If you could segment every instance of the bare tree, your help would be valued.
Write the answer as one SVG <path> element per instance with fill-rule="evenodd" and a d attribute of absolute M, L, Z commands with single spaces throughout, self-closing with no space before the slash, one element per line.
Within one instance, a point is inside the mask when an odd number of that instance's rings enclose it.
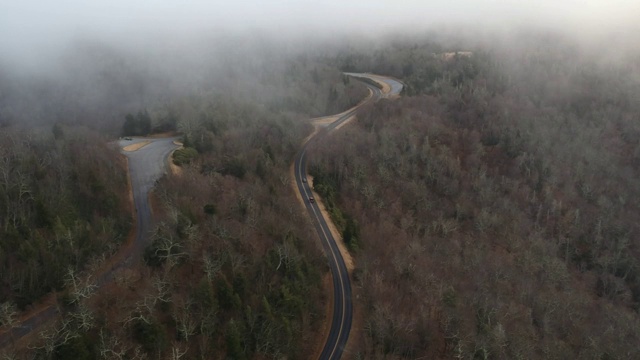
<path fill-rule="evenodd" d="M 297 261 L 299 256 L 296 250 L 287 242 L 282 243 L 284 244 L 279 244 L 275 247 L 278 254 L 279 260 L 278 266 L 276 268 L 277 271 L 283 263 L 288 268 L 294 263 Z"/>
<path fill-rule="evenodd" d="M 188 311 L 182 311 L 178 314 L 173 316 L 176 322 L 176 326 L 177 330 L 180 335 L 185 341 L 189 341 L 190 337 L 196 334 L 197 327 L 197 323 L 190 312 Z"/>
<path fill-rule="evenodd" d="M 10 301 L 0 304 L 0 326 L 7 326 L 10 330 L 16 325 L 17 321 L 18 311 L 16 305 Z"/>
<path fill-rule="evenodd" d="M 95 327 L 95 318 L 91 310 L 84 304 L 80 304 L 77 310 L 71 313 L 71 316 L 74 320 L 78 329 L 84 332 L 86 332 Z"/>
<path fill-rule="evenodd" d="M 183 358 L 186 354 L 188 351 L 188 347 L 187 347 L 182 350 L 179 344 L 174 344 L 172 348 L 171 356 L 171 360 L 179 360 Z"/>
<path fill-rule="evenodd" d="M 219 256 L 213 259 L 213 257 L 206 254 L 204 254 L 203 257 L 204 270 L 209 281 L 213 281 L 218 273 L 221 269 L 225 262 L 223 256 Z"/>
<path fill-rule="evenodd" d="M 105 334 L 104 330 L 101 329 L 99 335 L 100 342 L 99 343 L 99 353 L 101 358 L 107 360 L 121 360 L 126 358 L 127 349 L 121 343 L 117 336 L 112 335 L 110 336 Z"/>
<path fill-rule="evenodd" d="M 71 295 L 71 302 L 78 305 L 82 300 L 87 299 L 94 293 L 98 286 L 92 281 L 92 277 L 89 275 L 84 278 L 80 278 L 73 268 L 69 267 L 65 279 L 65 284 L 70 287 Z"/>
<path fill-rule="evenodd" d="M 61 321 L 47 329 L 40 332 L 39 335 L 42 342 L 38 345 L 29 345 L 29 348 L 42 351 L 49 357 L 52 355 L 57 347 L 67 344 L 72 339 L 79 337 L 77 330 L 72 328 L 72 318 L 63 318 Z"/>
<path fill-rule="evenodd" d="M 9 350 L 10 351 L 5 350 L 0 353 L 0 359 L 3 360 L 17 360 L 19 359 L 17 353 L 13 351 Z"/>

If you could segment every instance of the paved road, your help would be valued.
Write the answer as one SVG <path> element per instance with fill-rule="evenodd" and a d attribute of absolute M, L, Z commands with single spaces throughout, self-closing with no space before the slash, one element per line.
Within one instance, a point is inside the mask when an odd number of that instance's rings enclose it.
<path fill-rule="evenodd" d="M 177 147 L 173 142 L 177 138 L 147 139 L 137 139 L 131 140 L 120 140 L 118 144 L 120 148 L 129 145 L 147 140 L 152 142 L 137 151 L 130 152 L 122 151 L 128 158 L 130 175 L 137 218 L 136 235 L 134 245 L 129 249 L 122 262 L 116 264 L 104 273 L 100 275 L 97 281 L 98 285 L 103 285 L 112 280 L 115 271 L 131 264 L 133 260 L 138 259 L 142 253 L 148 240 L 148 235 L 151 230 L 151 213 L 148 201 L 148 196 L 155 183 L 165 172 L 169 155 Z M 0 349 L 8 344 L 13 340 L 17 340 L 35 330 L 43 324 L 57 315 L 58 311 L 55 306 L 49 306 L 25 319 L 20 325 L 8 331 L 0 332 Z"/>
<path fill-rule="evenodd" d="M 367 73 L 345 73 L 345 74 L 356 78 L 363 77 L 371 79 L 376 81 L 383 82 L 390 86 L 391 90 L 385 94 L 380 95 L 385 98 L 394 96 L 399 95 L 403 88 L 404 84 L 397 80 L 383 76 Z"/>
<path fill-rule="evenodd" d="M 334 299 L 333 310 L 333 316 L 329 335 L 320 356 L 320 360 L 327 360 L 340 359 L 342 355 L 348 339 L 351 328 L 353 314 L 351 285 L 348 271 L 335 240 L 327 224 L 327 220 L 323 216 L 317 203 L 312 203 L 308 200 L 313 195 L 308 183 L 301 180 L 306 177 L 306 150 L 311 144 L 318 143 L 326 133 L 319 133 L 306 142 L 296 157 L 294 165 L 295 177 L 298 190 L 305 201 L 306 207 L 321 240 L 324 251 L 328 258 L 332 275 Z M 385 95 L 377 87 L 364 83 L 373 92 L 373 96 L 367 102 L 377 101 L 381 98 L 397 94 L 402 90 L 402 84 L 397 81 L 368 74 L 347 74 L 356 77 L 367 77 L 375 80 L 387 82 L 393 91 Z M 357 112 L 357 108 L 344 113 L 326 128 L 331 131 L 351 117 Z"/>
<path fill-rule="evenodd" d="M 149 191 L 154 187 L 156 181 L 165 173 L 168 165 L 168 158 L 172 151 L 178 147 L 173 142 L 178 138 L 163 138 L 159 139 L 136 139 L 132 141 L 120 140 L 119 144 L 121 148 L 128 145 L 143 141 L 152 141 L 137 151 L 130 152 L 122 151 L 127 156 L 129 164 L 129 171 L 133 192 L 135 208 L 137 215 L 137 231 L 134 248 L 133 257 L 140 255 L 146 246 L 147 235 L 151 230 L 151 213 L 148 200 Z"/>

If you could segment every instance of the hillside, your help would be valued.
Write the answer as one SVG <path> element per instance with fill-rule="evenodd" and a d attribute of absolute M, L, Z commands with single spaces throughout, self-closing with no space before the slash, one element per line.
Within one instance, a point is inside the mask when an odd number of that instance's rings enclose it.
<path fill-rule="evenodd" d="M 351 37 L 332 44 L 234 37 L 216 42 L 200 38 L 168 50 L 136 49 L 98 41 L 74 43 L 45 76 L 0 70 L 0 332 L 17 327 L 46 299 L 57 314 L 22 339 L 9 338 L 0 355 L 9 359 L 224 359 L 295 359 L 312 357 L 321 346 L 331 299 L 329 268 L 313 225 L 292 190 L 291 165 L 304 140 L 313 130 L 308 118 L 341 112 L 364 99 L 368 90 L 342 72 L 367 72 L 396 77 L 406 85 L 400 97 L 362 106 L 355 119 L 307 147 L 309 181 L 335 222 L 354 261 L 352 281 L 355 315 L 345 356 L 361 359 L 523 359 L 640 358 L 640 229 L 638 224 L 640 187 L 640 57 L 630 49 L 601 50 L 572 38 L 546 32 L 529 31 L 513 34 L 475 36 L 435 32 L 377 39 Z M 152 194 L 153 226 L 143 255 L 122 265 L 99 287 L 95 280 L 133 231 L 125 160 L 112 145 L 114 137 L 147 136 L 166 132 L 178 135 L 184 146 L 171 157 L 175 169 L 156 181 Z"/>
<path fill-rule="evenodd" d="M 363 327 L 359 333 L 359 357 L 368 359 L 461 358 L 530 359 L 541 358 L 638 358 L 640 314 L 640 253 L 638 187 L 640 151 L 637 116 L 640 110 L 639 68 L 580 52 L 577 45 L 561 39 L 528 38 L 509 49 L 486 45 L 474 49 L 472 56 L 443 59 L 427 45 L 381 51 L 374 59 L 395 58 L 393 66 L 403 70 L 408 87 L 402 99 L 380 103 L 361 112 L 357 121 L 342 129 L 309 155 L 316 188 L 349 219 L 343 223 L 344 236 L 355 253 L 356 269 L 354 275 L 364 313 Z M 382 60 L 372 68 L 386 65 Z"/>
<path fill-rule="evenodd" d="M 11 127 L 4 128 L 0 136 L 0 240 L 0 303 L 10 308 L 23 310 L 51 291 L 62 290 L 70 275 L 89 267 L 99 267 L 106 257 L 113 254 L 124 241 L 131 227 L 131 216 L 128 201 L 128 187 L 126 173 L 126 165 L 115 149 L 107 145 L 103 137 L 90 130 L 56 125 L 49 129 L 22 129 Z"/>
<path fill-rule="evenodd" d="M 124 55 L 99 47 L 103 62 L 82 64 L 84 73 L 72 82 L 36 80 L 0 84 L 7 97 L 0 99 L 0 109 L 7 120 L 2 150 L 7 151 L 9 163 L 2 167 L 6 180 L 24 174 L 8 184 L 5 228 L 10 241 L 1 244 L 5 269 L 0 311 L 0 324 L 6 329 L 20 327 L 19 317 L 34 314 L 30 305 L 55 290 L 50 298 L 59 314 L 23 339 L 13 339 L 0 354 L 19 358 L 84 359 L 188 357 L 197 358 L 299 358 L 316 351 L 329 297 L 321 283 L 328 270 L 310 222 L 304 217 L 290 184 L 289 168 L 301 142 L 310 133 L 309 116 L 344 111 L 367 95 L 366 87 L 343 76 L 337 68 L 312 55 L 292 53 L 265 56 L 252 60 L 245 55 L 257 49 L 245 49 L 227 56 L 228 63 L 200 81 L 182 88 L 176 84 L 187 81 L 172 73 L 133 70 L 136 80 L 124 76 L 126 68 L 139 69 L 135 56 L 128 54 L 128 62 L 120 62 Z M 112 274 L 113 280 L 99 286 L 94 280 L 101 277 L 100 267 L 120 246 L 129 230 L 131 217 L 123 159 L 98 131 L 127 136 L 142 136 L 161 131 L 179 131 L 184 147 L 172 158 L 181 170 L 157 181 L 152 198 L 154 223 L 143 258 L 129 261 Z M 113 71 L 128 81 L 100 84 L 77 103 L 67 95 L 82 91 L 96 73 L 117 81 Z M 90 115 L 65 118 L 85 106 L 93 109 L 91 101 L 117 104 L 97 118 Z M 152 85 L 165 76 L 175 81 L 162 91 Z M 112 96 L 134 93 L 129 103 Z M 57 110 L 49 113 L 44 105 L 56 102 Z M 200 69 L 204 75 L 212 68 L 204 65 Z M 42 89 L 40 101 L 33 100 Z M 44 127 L 54 131 L 38 133 Z M 226 60 L 218 56 L 217 65 Z"/>

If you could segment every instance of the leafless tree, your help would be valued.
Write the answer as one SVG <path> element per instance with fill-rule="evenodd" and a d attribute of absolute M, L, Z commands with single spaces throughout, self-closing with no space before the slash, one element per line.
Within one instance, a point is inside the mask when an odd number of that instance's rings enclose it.
<path fill-rule="evenodd" d="M 11 330 L 17 322 L 18 310 L 14 303 L 8 301 L 0 304 L 0 326 L 7 327 Z"/>
<path fill-rule="evenodd" d="M 171 358 L 171 360 L 179 360 L 183 358 L 187 353 L 188 351 L 188 347 L 182 349 L 180 345 L 175 343 L 172 347 Z"/>
<path fill-rule="evenodd" d="M 95 318 L 91 310 L 85 305 L 81 303 L 76 310 L 69 315 L 74 319 L 77 328 L 81 331 L 85 333 L 95 327 Z"/>
<path fill-rule="evenodd" d="M 190 337 L 196 334 L 196 331 L 198 327 L 198 322 L 193 316 L 192 310 L 188 304 L 176 304 L 176 310 L 173 315 L 174 320 L 176 323 L 176 329 L 181 338 L 188 342 Z"/>
<path fill-rule="evenodd" d="M 82 300 L 87 299 L 94 293 L 98 286 L 92 281 L 92 277 L 89 275 L 84 278 L 82 278 L 77 274 L 73 268 L 69 267 L 65 279 L 65 284 L 70 288 L 71 294 L 71 299 L 72 303 L 77 304 L 81 302 Z"/>
<path fill-rule="evenodd" d="M 113 335 L 109 335 L 105 334 L 105 331 L 101 329 L 99 335 L 100 342 L 99 345 L 99 353 L 101 358 L 107 360 L 121 360 L 126 358 L 127 349 L 120 341 L 117 336 Z"/>
<path fill-rule="evenodd" d="M 49 357 L 51 356 L 57 347 L 65 344 L 75 338 L 79 337 L 77 330 L 73 327 L 71 318 L 63 318 L 63 319 L 49 328 L 40 332 L 39 334 L 41 342 L 40 344 L 35 344 L 29 345 L 30 348 L 42 351 Z"/>
<path fill-rule="evenodd" d="M 218 273 L 221 269 L 225 262 L 223 256 L 218 256 L 214 258 L 204 253 L 203 258 L 204 270 L 207 277 L 209 281 L 213 281 Z"/>

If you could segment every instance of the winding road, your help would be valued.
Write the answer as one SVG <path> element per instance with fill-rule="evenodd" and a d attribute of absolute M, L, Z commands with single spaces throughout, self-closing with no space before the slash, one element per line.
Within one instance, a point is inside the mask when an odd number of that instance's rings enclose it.
<path fill-rule="evenodd" d="M 333 315 L 329 334 L 320 356 L 320 360 L 327 360 L 340 359 L 346 346 L 351 328 L 353 313 L 351 284 L 349 274 L 337 244 L 327 224 L 329 220 L 324 217 L 317 203 L 308 200 L 313 196 L 312 190 L 304 179 L 306 179 L 306 152 L 308 147 L 315 143 L 319 143 L 322 137 L 342 124 L 355 115 L 359 108 L 366 103 L 377 101 L 382 98 L 398 95 L 404 86 L 399 81 L 371 74 L 364 74 L 346 73 L 354 78 L 363 77 L 389 85 L 389 91 L 384 93 L 377 87 L 363 82 L 372 92 L 372 96 L 366 101 L 341 115 L 327 127 L 328 131 L 316 134 L 305 143 L 295 159 L 294 169 L 297 188 L 305 203 L 306 208 L 320 238 L 324 251 L 328 258 L 332 275 L 334 299 L 333 304 Z"/>
<path fill-rule="evenodd" d="M 100 286 L 112 281 L 115 271 L 131 264 L 135 260 L 140 258 L 148 240 L 148 235 L 151 230 L 151 213 L 148 198 L 149 193 L 155 183 L 165 172 L 169 155 L 178 147 L 174 142 L 177 138 L 136 138 L 132 140 L 119 140 L 117 144 L 121 149 L 139 142 L 149 141 L 149 143 L 136 151 L 120 151 L 127 157 L 136 214 L 136 236 L 133 245 L 123 249 L 122 261 L 117 262 L 98 276 L 96 283 Z M 44 307 L 26 317 L 16 327 L 0 332 L 0 349 L 7 345 L 12 341 L 16 341 L 35 330 L 58 314 L 58 308 L 53 304 Z"/>
<path fill-rule="evenodd" d="M 348 73 L 353 78 L 364 77 L 388 85 L 387 91 L 383 92 L 378 87 L 362 82 L 372 91 L 372 96 L 361 104 L 342 114 L 333 122 L 327 126 L 327 132 L 321 132 L 313 136 L 305 143 L 295 159 L 294 168 L 297 188 L 305 202 L 307 211 L 311 217 L 328 259 L 332 275 L 334 299 L 331 328 L 319 359 L 340 359 L 342 355 L 350 333 L 353 314 L 351 284 L 349 274 L 337 244 L 327 224 L 329 220 L 324 218 L 317 203 L 311 203 L 312 191 L 307 182 L 302 180 L 306 175 L 306 148 L 315 143 L 319 143 L 322 137 L 351 118 L 363 104 L 376 101 L 382 98 L 398 95 L 404 86 L 398 81 L 377 75 Z M 123 260 L 118 262 L 101 274 L 96 281 L 99 286 L 111 281 L 115 271 L 131 264 L 135 259 L 139 259 L 148 241 L 148 235 L 151 230 L 151 214 L 148 196 L 156 181 L 166 172 L 168 157 L 178 146 L 173 143 L 176 138 L 139 139 L 130 140 L 120 140 L 117 145 L 121 148 L 143 141 L 149 141 L 149 143 L 136 151 L 121 151 L 127 156 L 136 215 L 136 236 L 133 245 L 124 249 Z M 32 314 L 11 329 L 0 332 L 0 349 L 37 329 L 58 314 L 56 305 L 49 305 Z"/>

